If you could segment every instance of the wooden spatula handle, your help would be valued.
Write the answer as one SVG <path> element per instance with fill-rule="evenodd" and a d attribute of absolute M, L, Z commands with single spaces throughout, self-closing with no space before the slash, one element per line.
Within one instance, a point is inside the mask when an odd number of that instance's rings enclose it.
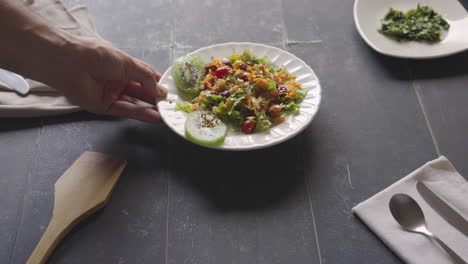
<path fill-rule="evenodd" d="M 40 264 L 45 263 L 47 259 L 51 254 L 58 244 L 75 225 L 105 205 L 109 199 L 117 181 L 122 173 L 126 165 L 126 161 L 105 154 L 93 152 L 84 152 L 59 179 L 55 184 L 55 188 L 54 207 L 51 220 L 43 236 L 26 264 Z"/>
<path fill-rule="evenodd" d="M 56 221 L 52 218 L 46 230 L 29 259 L 28 258 L 27 264 L 42 264 L 46 262 L 48 258 L 59 243 L 72 228 L 67 228 L 62 224 L 58 221 Z"/>

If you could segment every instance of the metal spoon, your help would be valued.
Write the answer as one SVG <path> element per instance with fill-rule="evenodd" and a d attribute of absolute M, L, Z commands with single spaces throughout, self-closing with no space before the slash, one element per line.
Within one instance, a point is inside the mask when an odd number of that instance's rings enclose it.
<path fill-rule="evenodd" d="M 453 251 L 443 242 L 431 232 L 428 229 L 425 222 L 425 218 L 422 210 L 418 203 L 414 199 L 409 196 L 405 194 L 400 193 L 394 195 L 391 199 L 389 204 L 390 210 L 393 216 L 398 223 L 404 228 L 408 231 L 413 232 L 420 233 L 427 236 L 432 240 L 436 242 L 441 248 L 445 250 L 447 254 L 451 257 L 454 263 L 460 263 L 465 264 L 467 263 Z"/>

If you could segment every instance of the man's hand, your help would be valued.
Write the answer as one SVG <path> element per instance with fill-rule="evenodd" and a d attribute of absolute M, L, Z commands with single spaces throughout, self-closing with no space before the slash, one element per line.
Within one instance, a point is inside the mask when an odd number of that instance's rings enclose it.
<path fill-rule="evenodd" d="M 0 42 L 0 67 L 20 74 L 31 79 L 37 80 L 61 91 L 74 103 L 91 112 L 131 118 L 149 122 L 160 122 L 160 117 L 154 106 L 158 98 L 165 98 L 168 91 L 157 84 L 162 75 L 145 63 L 124 53 L 105 41 L 73 36 L 49 24 L 44 20 L 30 11 L 17 0 L 0 0 L 0 30 L 3 36 Z"/>
<path fill-rule="evenodd" d="M 135 58 L 129 56 L 123 52 L 102 41 L 90 39 L 74 38 L 71 42 L 64 46 L 56 54 L 58 61 L 54 60 L 56 65 L 48 65 L 53 71 L 45 70 L 43 76 L 51 86 L 62 91 L 72 102 L 91 112 L 131 118 L 149 122 L 160 122 L 159 113 L 154 109 L 154 105 L 158 99 L 167 97 L 167 90 L 158 84 L 161 74 L 145 63 Z"/>

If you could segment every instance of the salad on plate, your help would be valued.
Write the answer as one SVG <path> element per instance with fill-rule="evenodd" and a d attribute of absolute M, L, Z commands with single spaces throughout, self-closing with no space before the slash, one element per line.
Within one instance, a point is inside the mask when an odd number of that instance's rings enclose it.
<path fill-rule="evenodd" d="M 180 58 L 173 62 L 172 74 L 177 87 L 180 92 L 188 96 L 190 100 L 176 103 L 176 109 L 189 113 L 185 126 L 187 138 L 196 143 L 204 145 L 216 145 L 222 143 L 229 127 L 247 134 L 268 131 L 272 126 L 285 122 L 285 116 L 291 114 L 298 114 L 300 110 L 300 105 L 307 93 L 296 80 L 296 75 L 288 73 L 285 67 L 279 67 L 272 64 L 267 56 L 259 57 L 247 49 L 241 53 L 233 53 L 229 58 L 216 58 L 206 64 L 199 56 L 193 55 Z"/>

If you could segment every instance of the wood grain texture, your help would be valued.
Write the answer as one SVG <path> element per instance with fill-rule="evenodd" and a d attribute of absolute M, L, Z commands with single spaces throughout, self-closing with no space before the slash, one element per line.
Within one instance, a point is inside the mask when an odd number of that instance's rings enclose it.
<path fill-rule="evenodd" d="M 246 41 L 250 42 L 269 43 L 282 42 L 280 6 L 278 0 L 261 0 L 251 1 L 247 0 L 233 1 L 198 1 L 176 0 L 173 3 L 173 16 L 174 38 L 179 47 L 190 46 L 206 46 L 212 44 L 227 42 L 239 42 Z"/>
<path fill-rule="evenodd" d="M 51 216 L 53 207 L 53 189 L 55 183 L 63 171 L 83 152 L 89 150 L 112 154 L 124 158 L 129 163 L 108 205 L 75 228 L 56 249 L 50 259 L 49 263 L 116 263 L 120 262 L 145 263 L 152 261 L 160 263 L 164 260 L 165 237 L 166 221 L 167 176 L 166 169 L 167 136 L 173 136 L 165 126 L 146 124 L 137 121 L 98 117 L 88 113 L 78 113 L 46 119 L 36 162 L 31 169 L 30 189 L 25 198 L 23 220 L 19 223 L 17 240 L 11 263 L 17 264 L 25 263 L 45 229 Z M 125 51 L 159 68 L 169 64 L 169 49 L 148 49 L 130 48 Z"/>
<path fill-rule="evenodd" d="M 168 244 L 167 263 L 299 263 L 320 263 L 317 248 L 304 170 L 304 160 L 299 157 L 300 142 L 297 138 L 281 145 L 264 150 L 245 152 L 220 152 L 202 148 L 176 137 L 173 145 L 177 152 L 171 152 L 169 168 L 170 172 L 169 199 Z M 185 160 L 183 167 L 178 164 L 181 159 Z"/>
<path fill-rule="evenodd" d="M 136 48 L 144 50 L 151 48 L 169 47 L 171 36 L 171 25 L 172 13 L 171 0 L 116 0 L 112 1 L 102 0 L 66 0 L 62 1 L 69 7 L 77 5 L 86 5 L 97 29 L 97 31 L 102 37 L 116 45 L 117 47 L 126 49 L 131 48 Z"/>
<path fill-rule="evenodd" d="M 3 151 L 0 162 L 15 175 L 0 178 L 8 199 L 0 192 L 0 205 L 7 204 L 0 236 L 8 239 L 0 241 L 0 263 L 24 264 L 42 234 L 52 212 L 53 186 L 63 170 L 83 151 L 92 150 L 118 155 L 128 160 L 129 164 L 108 205 L 70 233 L 51 256 L 49 263 L 344 263 L 402 263 L 399 259 L 349 211 L 351 207 L 381 190 L 437 155 L 434 138 L 440 152 L 448 157 L 466 178 L 466 156 L 465 139 L 467 111 L 464 102 L 466 95 L 466 53 L 446 59 L 417 62 L 387 58 L 376 54 L 358 37 L 352 17 L 352 1 L 284 0 L 233 1 L 217 0 L 192 1 L 182 0 L 95 1 L 89 0 L 65 0 L 68 5 L 88 4 L 99 33 L 129 53 L 148 62 L 162 72 L 170 65 L 170 56 L 180 56 L 201 46 L 228 41 L 253 41 L 287 48 L 310 65 L 320 78 L 324 94 L 322 107 L 309 128 L 296 138 L 272 149 L 241 155 L 208 151 L 184 141 L 163 126 L 146 125 L 135 121 L 101 118 L 85 113 L 47 119 L 34 162 L 27 146 L 36 139 L 38 128 L 21 128 L 0 134 L 1 147 L 14 153 L 11 159 Z M 20 222 L 18 205 L 25 191 L 24 208 Z M 26 170 L 31 172 L 28 192 L 24 186 Z M 27 164 L 19 163 L 25 158 Z"/>
<path fill-rule="evenodd" d="M 0 119 L 0 204 L 0 263 L 9 263 L 14 249 L 14 245 L 16 242 L 19 223 L 23 213 L 24 198 L 25 194 L 28 190 L 28 181 L 36 154 L 41 131 L 41 119 L 24 119 L 20 120 Z"/>
<path fill-rule="evenodd" d="M 117 263 L 121 261 L 136 263 L 146 263 L 151 260 L 164 261 L 165 239 L 166 217 L 167 184 L 165 173 L 165 157 L 162 153 L 166 153 L 165 135 L 169 135 L 169 131 L 153 125 L 147 125 L 137 121 L 97 120 L 95 116 L 83 113 L 49 119 L 45 126 L 42 139 L 42 144 L 38 153 L 38 160 L 32 170 L 30 190 L 26 198 L 23 220 L 20 224 L 15 252 L 11 263 L 25 263 L 43 232 L 52 214 L 54 185 L 61 173 L 66 170 L 67 166 L 84 151 L 91 150 L 112 154 L 126 159 L 129 163 L 108 205 L 75 228 L 60 244 L 50 259 L 50 263 Z M 65 142 L 67 147 L 56 142 Z"/>
<path fill-rule="evenodd" d="M 339 49 L 340 44 L 324 43 L 308 47 L 301 44 L 291 47 L 291 51 L 314 67 L 323 82 L 323 104 L 316 119 L 304 133 L 302 148 L 306 161 L 310 188 L 321 252 L 322 261 L 332 263 L 343 263 L 344 258 L 352 263 L 362 262 L 389 263 L 400 262 L 397 257 L 382 244 L 351 212 L 351 208 L 405 176 L 425 162 L 437 156 L 414 90 L 410 84 L 394 79 L 393 75 L 406 75 L 405 62 L 386 58 L 375 58 L 368 52 L 367 48 L 349 40 L 347 50 Z M 350 51 L 358 56 L 347 57 Z M 391 68 L 391 76 L 384 67 Z M 361 74 L 363 67 L 367 69 L 365 74 Z"/>
<path fill-rule="evenodd" d="M 468 150 L 466 147 L 468 140 L 466 137 L 468 130 L 468 112 L 466 109 L 468 94 L 467 86 L 468 82 L 468 68 L 465 66 L 468 59 L 468 52 L 456 56 L 452 56 L 447 58 L 428 60 L 423 62 L 411 61 L 410 65 L 413 79 L 413 84 L 420 97 L 423 108 L 427 117 L 427 121 L 440 154 L 446 156 L 463 176 L 468 180 L 468 166 L 467 162 L 468 154 Z"/>
<path fill-rule="evenodd" d="M 48 226 L 41 239 L 27 262 L 29 264 L 40 264 L 45 263 L 52 252 L 61 241 L 71 230 L 76 225 L 102 207 L 107 203 L 114 188 L 127 163 L 126 161 L 106 154 L 87 151 L 82 154 L 59 179 L 55 184 L 54 207 L 52 217 Z"/>
<path fill-rule="evenodd" d="M 410 102 L 411 91 L 400 90 L 399 95 L 386 96 L 387 103 L 377 104 L 369 98 L 353 98 L 357 89 L 372 89 L 361 96 L 385 96 L 372 87 L 385 87 L 382 89 L 391 89 L 391 83 L 378 76 L 375 81 L 367 80 L 354 80 L 351 74 L 345 84 L 336 85 L 342 80 L 332 79 L 333 72 L 339 71 L 343 79 L 347 71 L 354 68 L 342 69 L 342 65 L 324 65 L 326 69 L 317 66 L 318 71 L 331 76 L 324 84 L 324 100 L 329 102 L 322 107 L 317 118 L 310 128 L 305 131 L 303 146 L 304 155 L 308 163 L 308 176 L 323 262 L 342 263 L 344 258 L 352 263 L 363 261 L 383 263 L 399 263 L 398 258 L 381 243 L 377 237 L 352 215 L 351 208 L 403 177 L 422 163 L 436 155 L 432 145 L 430 136 L 426 129 L 423 117 L 419 114 L 401 119 L 397 111 L 393 112 L 384 106 L 391 100 L 401 108 L 409 108 L 412 113 L 416 112 L 417 105 Z M 316 54 L 323 54 L 320 48 L 314 49 L 310 48 L 301 53 L 307 61 L 319 61 Z M 355 103 L 343 104 L 344 98 L 352 98 Z M 406 133 L 409 126 L 413 131 L 417 129 L 418 134 Z M 404 97 L 406 102 L 400 102 Z M 352 84 L 359 81 L 361 84 Z M 292 49 L 296 53 L 300 52 Z M 362 84 L 367 82 L 372 84 Z"/>

